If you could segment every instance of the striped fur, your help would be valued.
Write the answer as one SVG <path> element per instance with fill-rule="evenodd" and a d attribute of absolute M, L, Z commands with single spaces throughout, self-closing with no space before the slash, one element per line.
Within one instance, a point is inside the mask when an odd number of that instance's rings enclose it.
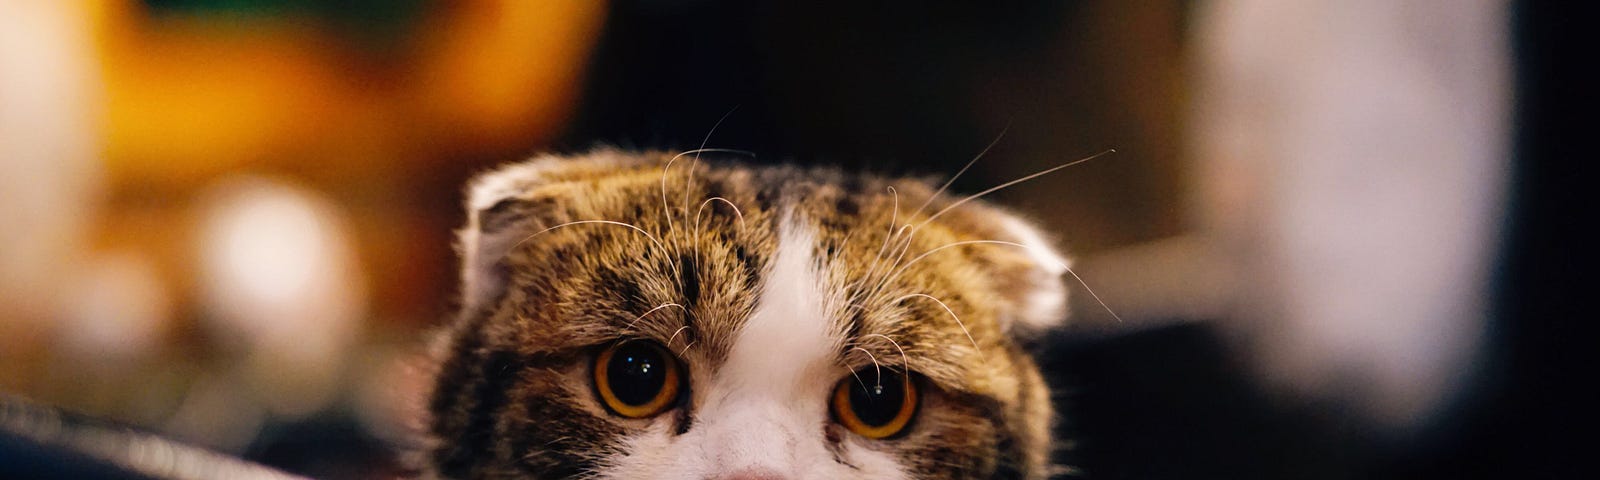
<path fill-rule="evenodd" d="M 753 475 L 771 478 L 1045 478 L 1052 416 L 1046 385 L 1018 341 L 1063 319 L 1065 263 L 1044 243 L 1044 236 L 1010 213 L 973 201 L 927 221 L 953 202 L 921 182 L 794 167 L 754 167 L 669 154 L 601 150 L 583 156 L 539 158 L 492 171 L 473 182 L 468 201 L 469 224 L 461 231 L 463 308 L 440 338 L 424 473 L 439 478 L 734 478 Z M 679 355 L 689 372 L 687 401 L 655 419 L 625 419 L 608 414 L 591 393 L 588 361 L 596 350 L 624 339 L 653 339 Z M 868 441 L 829 422 L 826 391 L 852 371 L 876 365 L 912 371 L 928 381 L 922 409 L 906 436 Z M 988 240 L 1027 244 L 1024 249 Z"/>

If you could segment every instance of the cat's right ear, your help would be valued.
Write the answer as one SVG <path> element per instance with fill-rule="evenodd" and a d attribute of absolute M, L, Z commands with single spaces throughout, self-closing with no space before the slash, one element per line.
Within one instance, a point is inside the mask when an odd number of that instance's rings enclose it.
<path fill-rule="evenodd" d="M 478 175 L 468 183 L 466 197 L 467 223 L 458 233 L 457 246 L 461 260 L 461 298 L 463 311 L 472 312 L 486 307 L 504 293 L 509 272 L 503 260 L 516 244 L 538 230 L 570 220 L 561 195 L 562 189 L 551 186 L 616 169 L 632 161 L 628 156 L 613 150 L 599 150 L 586 155 L 569 157 L 548 155 L 506 165 Z"/>
<path fill-rule="evenodd" d="M 543 164 L 557 162 L 553 159 L 537 159 L 530 161 L 508 165 L 479 175 L 468 183 L 465 208 L 467 215 L 466 225 L 458 231 L 457 246 L 461 260 L 461 299 L 464 312 L 478 311 L 503 293 L 508 272 L 501 261 L 517 240 L 518 235 L 531 225 L 541 223 L 536 201 L 529 195 L 541 182 L 545 169 Z"/>

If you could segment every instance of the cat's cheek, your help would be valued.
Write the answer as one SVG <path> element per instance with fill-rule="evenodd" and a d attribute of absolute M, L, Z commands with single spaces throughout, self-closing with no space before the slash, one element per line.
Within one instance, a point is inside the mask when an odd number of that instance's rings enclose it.
<path fill-rule="evenodd" d="M 912 478 L 1012 478 L 997 475 L 1009 465 L 1015 469 L 1017 460 L 1010 458 L 1015 453 L 1003 451 L 1008 433 L 999 425 L 1000 407 L 997 401 L 973 394 L 957 395 L 929 388 L 912 430 L 905 437 L 886 445 Z"/>
<path fill-rule="evenodd" d="M 493 433 L 497 439 L 495 446 L 500 458 L 510 463 L 513 470 L 551 474 L 571 475 L 594 468 L 602 453 L 618 449 L 617 439 L 626 431 L 592 408 L 593 404 L 584 388 L 574 388 L 568 375 L 545 370 L 528 373 L 520 384 L 508 393 L 512 404 L 507 408 L 503 423 Z"/>
<path fill-rule="evenodd" d="M 701 478 L 695 477 L 673 476 L 672 472 L 684 472 L 684 460 L 675 447 L 676 443 L 666 427 L 658 424 L 655 428 L 631 431 L 617 439 L 619 448 L 599 461 L 600 478 L 622 479 L 633 478 Z"/>
<path fill-rule="evenodd" d="M 885 448 L 885 441 L 877 441 L 847 434 L 835 459 L 840 465 L 848 469 L 851 475 L 838 478 L 895 478 L 899 479 L 922 478 L 913 474 L 902 452 L 895 448 Z"/>

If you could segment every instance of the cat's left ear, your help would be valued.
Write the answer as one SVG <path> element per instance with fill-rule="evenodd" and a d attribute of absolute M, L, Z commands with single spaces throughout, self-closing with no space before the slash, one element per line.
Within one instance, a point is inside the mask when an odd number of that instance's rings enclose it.
<path fill-rule="evenodd" d="M 998 262 L 1000 269 L 995 276 L 998 288 L 997 295 L 1004 302 L 1000 317 L 1003 328 L 1015 338 L 1029 338 L 1061 325 L 1066 321 L 1068 293 L 1063 279 L 1070 267 L 1069 260 L 1057 250 L 1049 237 L 1028 221 L 1012 213 L 991 208 L 985 214 L 1002 239 L 1023 247 L 1003 247 L 993 251 L 998 254 L 1005 250 L 1010 261 Z"/>

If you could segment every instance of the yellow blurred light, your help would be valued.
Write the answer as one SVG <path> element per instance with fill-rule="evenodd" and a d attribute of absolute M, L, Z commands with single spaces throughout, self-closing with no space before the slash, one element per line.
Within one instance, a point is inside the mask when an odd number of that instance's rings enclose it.
<path fill-rule="evenodd" d="M 342 357 L 349 351 L 365 315 L 366 287 L 343 217 L 323 198 L 310 191 L 274 180 L 247 177 L 227 179 L 213 186 L 201 227 L 198 247 L 206 321 L 220 340 L 244 347 L 238 353 L 246 356 L 247 382 L 259 392 L 258 400 L 274 413 L 287 416 L 307 415 L 326 405 L 337 391 Z"/>
<path fill-rule="evenodd" d="M 114 178 L 144 182 L 192 184 L 233 168 L 276 163 L 315 162 L 315 168 L 332 169 L 381 160 L 426 159 L 430 150 L 499 148 L 534 144 L 547 138 L 569 113 L 586 56 L 602 21 L 605 2 L 481 0 L 441 5 L 414 33 L 413 48 L 393 58 L 365 58 L 325 24 L 293 16 L 240 18 L 174 13 L 152 16 L 136 1 L 120 0 L 103 3 L 97 13 L 107 109 L 105 154 Z"/>

